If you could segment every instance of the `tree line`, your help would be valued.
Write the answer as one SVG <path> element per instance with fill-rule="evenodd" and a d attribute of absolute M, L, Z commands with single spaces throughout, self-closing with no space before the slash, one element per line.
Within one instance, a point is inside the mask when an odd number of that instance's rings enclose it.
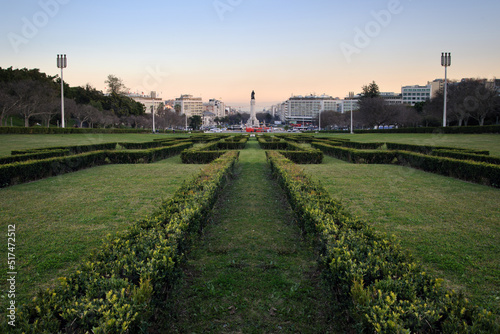
<path fill-rule="evenodd" d="M 371 128 L 383 126 L 413 127 L 426 126 L 441 126 L 443 118 L 444 92 L 440 91 L 429 101 L 417 103 L 413 106 L 401 104 L 389 104 L 380 94 L 378 86 L 374 81 L 368 85 L 362 87 L 362 93 L 359 102 L 359 110 L 353 111 L 353 122 L 355 128 Z M 467 80 L 449 82 L 447 96 L 447 125 L 463 126 L 472 125 L 499 124 L 500 112 L 500 96 L 494 85 L 490 85 L 485 79 L 465 79 Z M 350 113 L 341 113 L 333 111 L 326 111 L 321 113 L 321 124 L 323 128 L 335 128 L 344 129 L 350 127 Z"/>
<path fill-rule="evenodd" d="M 61 123 L 61 79 L 57 76 L 49 76 L 36 69 L 13 69 L 12 67 L 4 69 L 0 67 L 0 125 L 7 125 L 7 118 L 12 116 L 22 118 L 26 127 L 38 124 L 49 127 Z M 98 127 L 117 127 L 121 126 L 140 127 L 151 127 L 150 115 L 146 115 L 144 105 L 135 101 L 129 97 L 125 96 L 125 87 L 120 79 L 110 74 L 106 80 L 109 90 L 109 94 L 105 94 L 88 84 L 83 87 L 70 87 L 67 83 L 63 83 L 64 89 L 65 118 L 74 120 L 75 126 Z"/>

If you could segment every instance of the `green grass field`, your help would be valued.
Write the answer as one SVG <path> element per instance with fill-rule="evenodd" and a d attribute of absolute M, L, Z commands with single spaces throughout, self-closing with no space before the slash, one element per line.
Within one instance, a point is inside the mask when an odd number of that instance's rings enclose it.
<path fill-rule="evenodd" d="M 114 234 L 125 229 L 136 220 L 146 216 L 157 208 L 163 198 L 167 198 L 188 178 L 200 170 L 200 165 L 183 165 L 178 156 L 153 164 L 101 166 L 34 182 L 0 189 L 0 217 L 1 245 L 6 245 L 7 224 L 16 224 L 16 247 L 15 251 L 18 275 L 16 284 L 17 290 L 17 302 L 21 302 L 36 293 L 37 289 L 50 286 L 57 277 L 63 276 L 74 267 L 93 249 L 101 245 L 103 239 L 109 234 Z M 0 270 L 3 276 L 7 272 L 6 247 L 2 251 Z M 2 278 L 0 286 L 5 295 L 6 280 Z"/>
<path fill-rule="evenodd" d="M 304 165 L 304 169 L 327 188 L 333 197 L 341 200 L 355 215 L 369 222 L 379 231 L 397 236 L 401 241 L 402 245 L 413 253 L 435 277 L 444 278 L 448 287 L 465 292 L 474 301 L 499 314 L 500 296 L 500 189 L 469 183 L 459 180 L 400 166 L 382 165 L 355 165 L 326 156 L 322 165 Z"/>

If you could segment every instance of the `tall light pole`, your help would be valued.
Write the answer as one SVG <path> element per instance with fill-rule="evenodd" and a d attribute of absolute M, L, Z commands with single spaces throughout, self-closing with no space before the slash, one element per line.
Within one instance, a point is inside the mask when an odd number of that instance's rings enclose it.
<path fill-rule="evenodd" d="M 451 66 L 451 53 L 442 53 L 441 58 L 441 65 L 445 67 L 445 73 L 444 94 L 444 100 L 443 119 L 443 127 L 446 127 L 446 122 L 447 102 L 447 67 Z"/>
<path fill-rule="evenodd" d="M 156 133 L 155 128 L 155 113 L 154 102 L 154 98 L 151 100 L 153 101 L 152 104 L 151 109 L 153 120 L 153 134 L 155 134 Z"/>
<path fill-rule="evenodd" d="M 61 108 L 62 128 L 65 128 L 64 106 L 64 98 L 63 77 L 63 68 L 67 68 L 67 59 L 65 54 L 63 55 L 57 55 L 57 67 L 61 69 Z"/>

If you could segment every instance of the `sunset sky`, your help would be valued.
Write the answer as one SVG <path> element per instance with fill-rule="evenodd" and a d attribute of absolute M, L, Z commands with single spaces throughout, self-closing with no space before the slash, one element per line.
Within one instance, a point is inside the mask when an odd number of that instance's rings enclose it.
<path fill-rule="evenodd" d="M 64 79 L 71 87 L 89 84 L 104 91 L 107 74 L 113 74 L 121 78 L 131 92 L 160 92 L 163 99 L 171 99 L 187 93 L 204 99 L 217 98 L 236 108 L 249 109 L 250 92 L 255 89 L 258 108 L 263 108 L 288 99 L 291 95 L 326 94 L 342 98 L 352 91 L 359 93 L 362 86 L 374 80 L 384 92 L 400 92 L 402 85 L 424 84 L 435 79 L 444 77 L 444 69 L 440 64 L 441 52 L 452 52 L 452 65 L 449 69 L 449 78 L 480 77 L 491 79 L 500 75 L 500 4 L 498 0 L 459 1 L 437 0 L 357 0 L 349 1 L 327 0 L 154 0 L 149 1 L 105 0 L 26 0 L 14 1 L 0 0 L 0 67 L 37 68 L 50 75 L 61 74 L 56 65 L 56 54 L 67 53 L 68 65 L 64 72 Z"/>

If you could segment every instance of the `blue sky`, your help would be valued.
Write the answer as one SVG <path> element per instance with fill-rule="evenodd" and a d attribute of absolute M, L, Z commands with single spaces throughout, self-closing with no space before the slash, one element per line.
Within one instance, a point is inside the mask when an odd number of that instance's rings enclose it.
<path fill-rule="evenodd" d="M 500 76 L 498 61 L 500 54 L 500 2 L 491 0 L 468 1 L 428 0 L 339 1 L 313 0 L 186 0 L 182 1 L 48 0 L 0 0 L 0 67 L 37 68 L 51 75 L 57 75 L 56 55 L 64 52 L 68 57 L 68 65 L 63 78 L 72 86 L 90 84 L 103 91 L 108 73 L 120 77 L 131 91 L 146 92 L 153 90 L 161 92 L 164 99 L 174 98 L 182 94 L 201 96 L 206 101 L 211 98 L 220 98 L 232 106 L 247 109 L 251 90 L 255 90 L 258 106 L 263 107 L 285 100 L 292 94 L 303 95 L 313 93 L 344 97 L 350 91 L 359 92 L 362 86 L 374 80 L 379 84 L 381 90 L 399 92 L 402 85 L 422 84 L 445 75 L 440 63 L 440 52 L 452 51 L 452 65 L 448 72 L 451 78 Z"/>

